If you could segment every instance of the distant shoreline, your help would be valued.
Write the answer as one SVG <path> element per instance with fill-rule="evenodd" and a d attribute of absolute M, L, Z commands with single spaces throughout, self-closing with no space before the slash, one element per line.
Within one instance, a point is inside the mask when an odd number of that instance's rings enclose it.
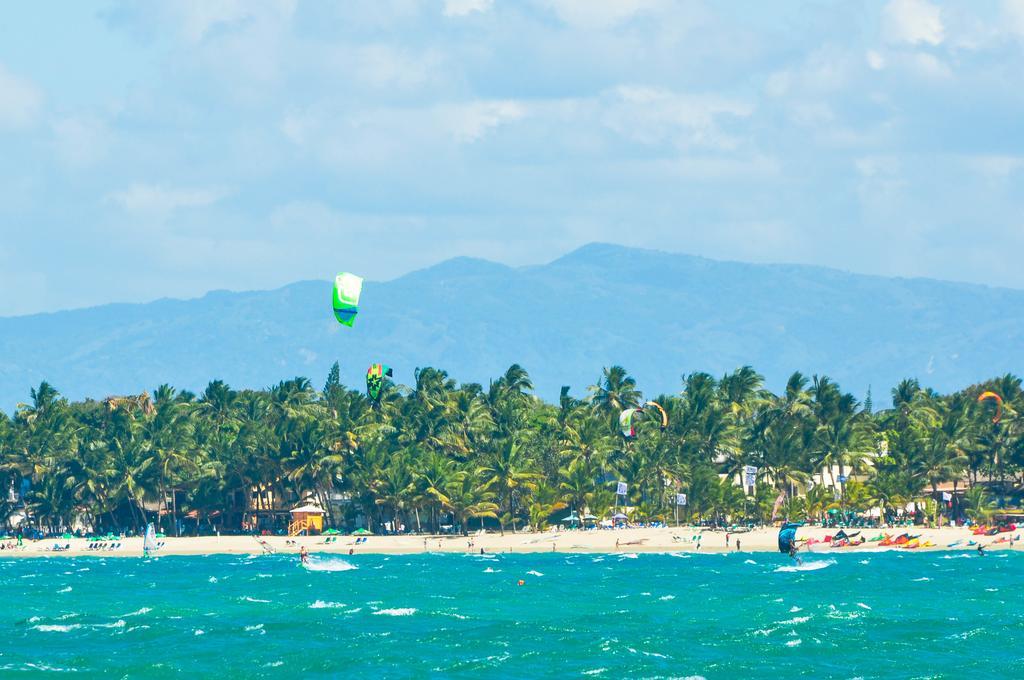
<path fill-rule="evenodd" d="M 365 542 L 355 543 L 357 536 L 339 536 L 329 544 L 323 536 L 301 537 L 203 536 L 160 539 L 165 543 L 156 555 L 213 555 L 217 554 L 258 555 L 266 552 L 259 541 L 265 541 L 276 554 L 296 554 L 303 545 L 312 554 L 348 555 L 351 549 L 354 556 L 368 554 L 467 553 L 542 553 L 546 552 L 622 554 L 635 553 L 715 553 L 736 552 L 736 540 L 740 540 L 740 553 L 778 553 L 777 528 L 762 528 L 742 533 L 729 533 L 729 548 L 725 545 L 726 531 L 682 526 L 678 527 L 583 531 L 549 531 L 533 533 L 492 533 L 466 536 L 434 535 L 368 536 Z M 886 551 L 920 552 L 977 550 L 969 541 L 984 544 L 987 550 L 1011 549 L 1008 542 L 994 543 L 1002 537 L 1016 536 L 1018 532 L 989 536 L 974 536 L 969 529 L 960 527 L 931 528 L 904 527 L 893 529 L 865 529 L 858 537 L 872 538 L 884 533 L 894 536 L 907 533 L 935 546 L 910 549 L 880 546 L 878 542 L 867 542 L 858 546 L 835 548 L 820 542 L 808 547 L 803 543 L 799 555 L 841 554 Z M 20 549 L 0 551 L 0 558 L 79 557 L 141 557 L 142 537 L 122 539 L 117 550 L 90 550 L 88 539 L 50 539 L 28 542 Z M 798 531 L 798 538 L 820 541 L 838 530 L 806 526 Z M 62 546 L 70 544 L 70 550 L 53 551 L 54 544 Z M 1015 540 L 1014 551 L 1021 548 L 1021 543 Z"/>

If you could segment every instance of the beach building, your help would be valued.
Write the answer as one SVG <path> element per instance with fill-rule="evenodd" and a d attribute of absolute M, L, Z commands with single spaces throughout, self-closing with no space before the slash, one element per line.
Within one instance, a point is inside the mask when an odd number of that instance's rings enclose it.
<path fill-rule="evenodd" d="M 290 511 L 291 521 L 289 525 L 288 534 L 292 536 L 303 534 L 307 535 L 315 535 L 322 532 L 325 512 L 324 509 L 312 502 L 308 502 L 295 508 Z"/>

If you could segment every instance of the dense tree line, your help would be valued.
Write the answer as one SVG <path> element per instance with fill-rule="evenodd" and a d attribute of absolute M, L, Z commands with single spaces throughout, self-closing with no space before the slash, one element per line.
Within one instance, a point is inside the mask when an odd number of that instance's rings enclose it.
<path fill-rule="evenodd" d="M 934 514 L 937 485 L 950 481 L 972 488 L 946 512 L 985 515 L 1020 485 L 1024 458 L 1021 380 L 1011 374 L 944 396 L 907 379 L 891 390 L 891 408 L 873 411 L 869 394 L 863 404 L 827 377 L 793 374 L 780 395 L 764 389 L 762 377 L 747 366 L 718 378 L 699 372 L 683 376 L 680 394 L 654 397 L 669 413 L 668 429 L 645 415 L 639 418 L 635 439 L 619 433 L 619 412 L 643 402 L 638 385 L 621 366 L 606 368 L 584 396 L 563 388 L 557 404 L 536 398 L 528 372 L 516 364 L 487 386 L 457 383 L 442 369 L 418 368 L 413 386 L 385 384 L 378 405 L 340 383 L 337 363 L 320 392 L 305 377 L 285 381 L 265 390 L 234 390 L 216 379 L 199 395 L 162 385 L 152 395 L 70 403 L 44 381 L 11 416 L 0 413 L 0 481 L 3 485 L 0 525 L 16 511 L 27 509 L 33 525 L 56 531 L 78 522 L 94 528 L 137 528 L 156 519 L 167 529 L 172 517 L 214 518 L 222 530 L 239 529 L 256 489 L 290 501 L 311 496 L 330 511 L 328 523 L 352 529 L 358 517 L 375 529 L 388 520 L 425 532 L 452 523 L 464 529 L 485 523 L 502 530 L 541 527 L 572 512 L 608 517 L 613 507 L 627 507 L 633 518 L 672 520 L 677 492 L 688 495 L 682 514 L 688 521 L 769 521 L 775 502 L 784 494 L 782 516 L 814 519 L 835 508 L 858 511 L 877 506 L 889 514 L 912 500 L 927 500 Z M 759 468 L 755 493 L 749 495 L 736 483 L 745 465 Z M 1004 396 L 1002 420 L 993 424 L 994 405 L 976 399 L 987 388 Z M 628 497 L 615 499 L 617 481 L 628 482 Z M 346 503 L 330 504 L 341 493 Z"/>

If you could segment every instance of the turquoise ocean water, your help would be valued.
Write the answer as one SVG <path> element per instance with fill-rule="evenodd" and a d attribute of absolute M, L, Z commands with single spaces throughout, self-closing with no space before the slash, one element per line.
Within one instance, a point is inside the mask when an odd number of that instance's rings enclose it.
<path fill-rule="evenodd" d="M 850 678 L 1021 677 L 1024 626 L 1024 554 L 860 553 L 830 557 L 807 556 L 806 570 L 794 571 L 787 557 L 773 554 L 685 555 L 443 555 L 315 557 L 314 571 L 298 567 L 294 557 L 164 557 L 154 560 L 92 557 L 0 560 L 4 607 L 0 611 L 0 674 L 76 672 L 78 676 L 137 677 L 336 677 L 559 677 Z"/>

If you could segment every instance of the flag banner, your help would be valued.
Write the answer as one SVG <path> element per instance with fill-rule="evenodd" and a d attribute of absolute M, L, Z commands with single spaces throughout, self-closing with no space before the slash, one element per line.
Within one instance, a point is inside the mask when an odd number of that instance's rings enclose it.
<path fill-rule="evenodd" d="M 952 500 L 952 494 L 949 492 L 942 492 L 942 500 L 948 502 Z"/>
<path fill-rule="evenodd" d="M 678 493 L 680 494 L 676 494 L 676 505 L 681 506 L 685 506 L 687 503 L 687 499 L 686 494 L 682 493 Z"/>
<path fill-rule="evenodd" d="M 627 495 L 627 483 L 619 481 L 617 485 L 617 489 L 616 494 L 622 496 Z"/>
<path fill-rule="evenodd" d="M 754 466 L 744 466 L 745 486 L 747 487 L 751 487 L 755 485 L 756 480 L 756 476 L 758 468 Z"/>

